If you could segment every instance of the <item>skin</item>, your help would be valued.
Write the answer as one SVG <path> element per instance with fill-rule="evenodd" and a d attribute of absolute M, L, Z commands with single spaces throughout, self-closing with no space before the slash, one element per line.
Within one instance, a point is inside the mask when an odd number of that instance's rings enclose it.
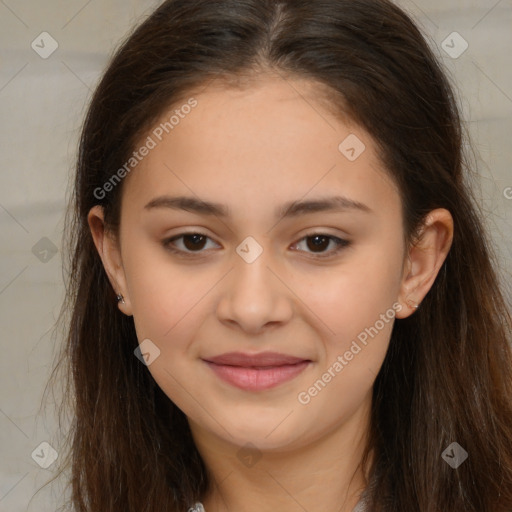
<path fill-rule="evenodd" d="M 432 285 L 453 241 L 453 221 L 449 212 L 440 208 L 429 213 L 419 243 L 409 249 L 404 246 L 400 193 L 376 157 L 374 142 L 364 130 L 331 115 L 315 101 L 315 85 L 309 82 L 267 75 L 240 90 L 213 83 L 195 97 L 199 103 L 143 160 L 124 181 L 119 239 L 104 229 L 102 207 L 93 207 L 88 218 L 94 240 L 114 290 L 125 296 L 120 311 L 133 316 L 139 342 L 149 338 L 161 353 L 147 368 L 168 397 L 187 415 L 194 439 L 212 476 L 213 486 L 203 501 L 207 512 L 241 510 L 245 512 L 318 510 L 350 512 L 366 484 L 359 465 L 368 426 L 372 387 L 387 350 L 394 319 L 390 320 L 331 381 L 306 404 L 298 402 L 298 394 L 309 389 L 362 333 L 398 302 L 398 320 L 416 312 L 406 301 L 420 303 Z M 244 391 L 220 380 L 201 359 L 231 351 L 260 352 L 267 349 L 312 360 L 309 366 L 295 378 L 267 391 Z M 289 218 L 275 218 L 274 209 L 288 201 L 308 200 L 340 194 L 369 206 L 371 213 L 354 209 L 309 213 Z M 166 208 L 145 208 L 146 203 L 161 195 L 185 195 L 226 205 L 232 215 L 225 218 Z M 173 245 L 186 253 L 182 257 L 167 250 L 162 241 L 186 232 L 199 232 L 209 237 L 193 254 L 194 246 L 180 237 Z M 337 147 L 350 134 L 355 134 L 367 147 L 355 161 L 349 161 Z M 235 250 L 250 235 L 264 251 L 251 263 L 246 262 Z M 307 237 L 312 232 L 346 239 L 352 243 L 337 253 L 334 240 L 316 249 Z M 251 460 L 242 458 L 248 449 L 255 457 Z M 317 253 L 331 255 L 323 259 L 314 259 Z"/>

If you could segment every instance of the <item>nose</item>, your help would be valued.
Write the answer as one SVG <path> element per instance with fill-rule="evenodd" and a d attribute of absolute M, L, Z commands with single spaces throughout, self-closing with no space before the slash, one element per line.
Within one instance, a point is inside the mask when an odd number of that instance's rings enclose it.
<path fill-rule="evenodd" d="M 282 276 L 268 256 L 269 251 L 264 250 L 262 254 L 250 264 L 236 254 L 234 258 L 234 267 L 222 282 L 221 295 L 216 311 L 218 319 L 232 328 L 235 327 L 251 334 L 257 334 L 272 326 L 288 323 L 293 314 L 293 294 L 286 284 L 286 276 Z"/>

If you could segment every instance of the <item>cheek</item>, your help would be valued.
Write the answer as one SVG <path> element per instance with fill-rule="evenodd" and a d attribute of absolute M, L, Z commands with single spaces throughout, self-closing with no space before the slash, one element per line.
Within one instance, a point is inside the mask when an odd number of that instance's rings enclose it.
<path fill-rule="evenodd" d="M 204 279 L 192 275 L 192 270 L 162 262 L 140 251 L 132 253 L 131 257 L 126 259 L 125 266 L 136 333 L 140 344 L 149 338 L 151 350 L 156 354 L 147 368 L 158 385 L 164 392 L 185 414 L 195 415 L 194 403 L 190 396 L 201 396 L 201 389 L 196 387 L 197 383 L 190 381 L 190 376 L 201 369 L 194 359 L 196 349 L 192 342 L 197 338 L 197 331 L 201 322 L 199 319 L 208 316 L 207 308 L 211 308 L 205 297 L 215 282 L 203 273 Z"/>
<path fill-rule="evenodd" d="M 205 297 L 212 285 L 206 280 L 190 279 L 176 272 L 167 272 L 167 275 L 158 275 L 156 280 L 150 275 L 140 276 L 140 281 L 132 283 L 132 288 L 129 293 L 132 304 L 134 321 L 139 340 L 143 338 L 153 339 L 160 345 L 164 346 L 171 343 L 174 348 L 186 344 L 188 334 L 197 326 L 198 317 L 205 314 L 204 308 L 208 307 Z M 157 273 L 157 269 L 153 268 L 153 272 Z"/>
<path fill-rule="evenodd" d="M 375 255 L 336 274 L 325 280 L 323 291 L 315 287 L 310 288 L 308 297 L 311 301 L 311 308 L 318 312 L 322 321 L 323 351 L 314 375 L 299 391 L 296 397 L 297 402 L 313 417 L 323 417 L 327 428 L 337 423 L 340 419 L 349 417 L 356 411 L 371 392 L 375 379 L 379 372 L 386 355 L 395 319 L 396 311 L 400 306 L 397 301 L 397 294 L 401 265 L 392 265 Z"/>
<path fill-rule="evenodd" d="M 322 324 L 328 338 L 354 337 L 365 328 L 374 324 L 381 314 L 386 312 L 397 299 L 400 281 L 401 265 L 401 244 L 399 236 L 386 239 L 375 239 L 350 250 L 340 264 L 321 267 L 295 266 L 283 271 L 282 278 L 298 296 L 297 308 L 313 322 Z M 223 275 L 217 267 L 200 266 L 177 264 L 160 248 L 152 244 L 132 243 L 127 245 L 123 258 L 134 319 L 139 339 L 150 338 L 164 340 L 168 337 L 174 338 L 176 343 L 182 338 L 176 334 L 187 330 L 190 320 L 209 313 L 206 309 L 215 307 L 207 300 L 216 293 L 211 293 Z M 288 300 L 297 300 L 290 296 Z"/>
<path fill-rule="evenodd" d="M 294 284 L 295 288 L 310 308 L 322 322 L 328 340 L 332 339 L 335 346 L 342 340 L 354 339 L 360 333 L 374 325 L 383 315 L 394 318 L 395 311 L 392 307 L 398 299 L 401 281 L 402 261 L 402 249 L 400 240 L 390 240 L 387 244 L 381 241 L 372 242 L 349 253 L 344 261 L 338 266 L 316 272 L 314 278 L 308 279 L 302 285 L 299 278 Z M 378 326 L 385 332 L 386 330 L 379 321 Z"/>
<path fill-rule="evenodd" d="M 156 243 L 138 242 L 128 238 L 123 258 L 128 291 L 138 337 L 153 338 L 163 340 L 167 337 L 171 337 L 178 330 L 195 314 L 202 301 L 215 282 L 215 276 L 203 271 L 200 279 L 193 265 L 180 265 L 173 262 L 170 255 Z"/>

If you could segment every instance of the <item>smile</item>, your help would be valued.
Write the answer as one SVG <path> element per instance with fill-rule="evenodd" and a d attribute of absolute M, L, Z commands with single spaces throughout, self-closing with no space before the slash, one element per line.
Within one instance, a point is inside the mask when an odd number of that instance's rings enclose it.
<path fill-rule="evenodd" d="M 311 361 L 295 357 L 272 353 L 264 353 L 252 355 L 237 353 L 231 353 L 220 356 L 203 360 L 221 380 L 241 389 L 249 391 L 261 391 L 273 388 L 296 377 L 307 368 Z"/>

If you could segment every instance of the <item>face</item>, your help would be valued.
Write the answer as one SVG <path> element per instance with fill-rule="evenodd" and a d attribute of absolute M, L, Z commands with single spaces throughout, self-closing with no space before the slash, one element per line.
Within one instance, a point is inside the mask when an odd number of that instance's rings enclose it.
<path fill-rule="evenodd" d="M 397 310 L 407 307 L 399 303 L 405 257 L 400 196 L 377 157 L 374 143 L 365 131 L 331 116 L 315 100 L 315 86 L 305 81 L 289 81 L 267 77 L 241 90 L 212 85 L 195 96 L 196 106 L 180 110 L 179 122 L 167 133 L 157 126 L 149 135 L 156 144 L 125 179 L 122 200 L 118 266 L 112 266 L 110 274 L 125 297 L 122 312 L 133 316 L 142 351 L 150 354 L 148 370 L 168 397 L 185 413 L 196 430 L 240 446 L 250 441 L 263 449 L 292 449 L 314 441 L 350 421 L 368 402 L 373 384 L 385 356 Z M 162 122 L 168 121 L 172 112 L 162 115 Z"/>

